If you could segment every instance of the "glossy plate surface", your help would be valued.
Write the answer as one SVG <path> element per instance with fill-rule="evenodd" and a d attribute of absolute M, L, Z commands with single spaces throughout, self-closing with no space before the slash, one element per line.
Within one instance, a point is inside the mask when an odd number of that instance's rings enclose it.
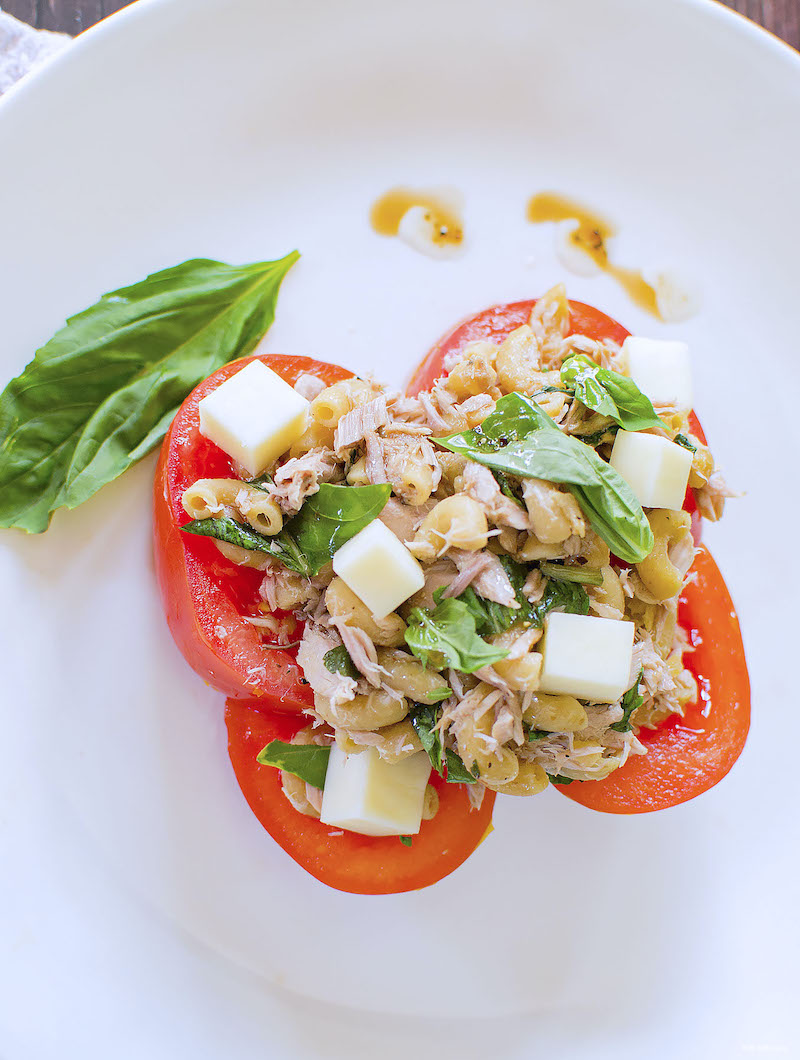
<path fill-rule="evenodd" d="M 798 583 L 793 541 L 796 500 L 797 286 L 800 59 L 776 41 L 710 2 L 626 0 L 411 0 L 393 5 L 354 0 L 150 0 L 104 23 L 0 105 L 0 375 L 4 384 L 64 320 L 106 291 L 193 255 L 250 262 L 299 248 L 304 256 L 286 280 L 266 350 L 317 356 L 402 384 L 428 347 L 458 319 L 488 304 L 529 297 L 566 278 L 571 297 L 595 304 L 640 333 L 688 338 L 694 349 L 698 410 L 729 481 L 747 493 L 706 536 L 739 607 L 753 682 L 754 723 L 748 747 L 734 772 L 707 796 L 660 814 L 626 818 L 594 814 L 554 794 L 498 803 L 493 834 L 461 870 L 432 890 L 372 900 L 328 891 L 294 865 L 260 828 L 238 791 L 226 754 L 222 699 L 192 675 L 169 640 L 156 595 L 149 549 L 152 458 L 38 539 L 0 533 L 0 632 L 5 670 L 0 768 L 0 899 L 7 926 L 0 934 L 0 1052 L 9 1060 L 172 1058 L 486 1056 L 717 1057 L 800 1051 L 791 982 L 797 954 L 797 814 L 792 811 L 796 693 L 789 683 Z M 662 325 L 635 308 L 609 278 L 572 276 L 556 261 L 551 232 L 525 223 L 525 199 L 544 188 L 572 194 L 618 223 L 617 258 L 634 266 L 671 265 L 695 278 L 703 309 L 683 325 Z M 467 252 L 451 262 L 433 261 L 369 229 L 368 209 L 377 196 L 396 184 L 456 185 L 466 197 Z"/>

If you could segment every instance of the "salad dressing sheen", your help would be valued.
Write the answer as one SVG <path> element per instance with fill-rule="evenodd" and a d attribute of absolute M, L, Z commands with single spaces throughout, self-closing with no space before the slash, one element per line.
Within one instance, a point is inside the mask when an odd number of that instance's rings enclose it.
<path fill-rule="evenodd" d="M 577 228 L 568 236 L 572 243 L 593 260 L 597 267 L 617 281 L 636 305 L 661 319 L 654 288 L 645 279 L 641 271 L 615 264 L 610 260 L 606 241 L 617 233 L 615 226 L 600 214 L 566 197 L 553 192 L 542 192 L 531 197 L 527 205 L 527 218 L 531 223 L 577 221 Z"/>

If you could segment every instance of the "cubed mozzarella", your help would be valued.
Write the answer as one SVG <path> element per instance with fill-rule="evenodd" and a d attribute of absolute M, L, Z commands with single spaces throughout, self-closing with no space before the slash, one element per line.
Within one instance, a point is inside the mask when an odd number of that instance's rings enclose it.
<path fill-rule="evenodd" d="M 683 505 L 693 458 L 691 451 L 667 439 L 651 434 L 619 430 L 616 436 L 609 462 L 614 469 L 627 481 L 642 506 L 652 508 L 680 509 Z"/>
<path fill-rule="evenodd" d="M 384 523 L 376 519 L 340 548 L 333 556 L 333 569 L 363 602 L 376 619 L 384 618 L 407 599 L 424 586 L 424 575 L 421 566 L 405 546 Z"/>
<path fill-rule="evenodd" d="M 659 340 L 630 335 L 623 343 L 622 352 L 627 363 L 630 376 L 644 394 L 656 405 L 690 409 L 693 404 L 692 375 L 688 344 L 680 341 Z"/>
<path fill-rule="evenodd" d="M 254 360 L 224 382 L 199 402 L 200 433 L 217 445 L 254 477 L 260 474 L 295 442 L 305 431 L 309 402 L 260 360 Z"/>
<path fill-rule="evenodd" d="M 425 752 L 419 752 L 395 763 L 389 763 L 379 757 L 376 747 L 369 747 L 359 753 L 347 755 L 333 743 L 327 769 L 320 818 L 324 824 L 371 836 L 408 835 L 417 834 L 421 825 L 425 790 L 431 771 L 430 760 Z"/>
<path fill-rule="evenodd" d="M 630 676 L 634 630 L 634 622 L 559 612 L 552 612 L 546 617 L 540 690 L 546 693 L 569 695 L 592 701 L 606 703 L 616 702 L 631 684 Z"/>

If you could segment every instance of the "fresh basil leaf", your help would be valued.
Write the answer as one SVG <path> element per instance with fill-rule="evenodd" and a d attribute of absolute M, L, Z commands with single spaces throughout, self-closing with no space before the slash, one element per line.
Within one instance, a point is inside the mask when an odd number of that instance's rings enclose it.
<path fill-rule="evenodd" d="M 339 674 L 357 680 L 362 676 L 354 664 L 350 655 L 345 646 L 342 644 L 326 652 L 323 657 L 323 662 L 325 666 L 330 672 Z"/>
<path fill-rule="evenodd" d="M 569 778 L 550 774 L 547 774 L 549 779 L 550 783 L 560 785 L 568 785 L 573 783 L 573 778 Z"/>
<path fill-rule="evenodd" d="M 475 620 L 466 604 L 462 601 L 450 598 L 439 602 L 433 611 L 416 607 L 410 613 L 404 639 L 411 650 L 426 666 L 430 664 L 438 667 L 446 665 L 465 673 L 471 673 L 485 666 L 489 666 L 507 656 L 509 651 L 493 647 L 477 635 Z"/>
<path fill-rule="evenodd" d="M 95 305 L 73 317 L 36 354 L 21 375 L 10 382 L 0 397 L 0 525 L 37 533 L 47 529 L 54 510 L 76 507 L 159 444 L 181 402 L 200 381 L 229 361 L 251 352 L 271 325 L 281 280 L 299 255 L 295 251 L 281 260 L 238 266 L 198 258 L 151 275 L 138 284 L 107 293 Z"/>
<path fill-rule="evenodd" d="M 500 399 L 494 412 L 478 428 L 436 440 L 439 445 L 488 467 L 522 477 L 532 477 L 566 485 L 575 498 L 593 528 L 617 556 L 629 563 L 640 562 L 653 548 L 653 535 L 642 508 L 626 481 L 588 446 L 564 434 L 536 404 L 523 395 L 514 393 Z"/>
<path fill-rule="evenodd" d="M 694 453 L 697 453 L 697 448 L 686 436 L 681 433 L 677 433 L 674 438 L 673 441 L 677 444 Z"/>
<path fill-rule="evenodd" d="M 409 717 L 416 732 L 437 773 L 445 778 L 448 783 L 474 783 L 480 774 L 476 763 L 472 771 L 468 770 L 460 757 L 452 750 L 443 746 L 440 731 L 437 727 L 441 714 L 441 708 L 417 704 L 411 711 Z"/>
<path fill-rule="evenodd" d="M 271 766 L 293 774 L 317 789 L 324 789 L 326 775 L 330 753 L 330 747 L 314 745 L 298 745 L 276 740 L 268 743 L 256 757 L 259 764 Z"/>
<path fill-rule="evenodd" d="M 257 531 L 228 517 L 221 517 L 190 521 L 180 528 L 183 532 L 200 536 L 212 537 L 248 550 L 264 552 L 272 556 L 289 569 L 301 574 L 309 575 L 311 570 L 306 558 L 286 529 L 273 536 L 262 535 Z"/>
<path fill-rule="evenodd" d="M 391 485 L 383 484 L 360 486 L 335 485 L 324 482 L 316 493 L 307 498 L 300 510 L 286 525 L 282 533 L 286 532 L 294 539 L 307 561 L 311 573 L 316 574 L 330 561 L 337 550 L 374 520 L 384 508 L 391 493 Z"/>
<path fill-rule="evenodd" d="M 412 836 L 399 836 L 400 843 L 407 847 L 412 847 Z"/>
<path fill-rule="evenodd" d="M 621 705 L 623 709 L 623 717 L 617 722 L 609 726 L 610 729 L 622 733 L 629 731 L 631 728 L 631 718 L 633 714 L 639 707 L 643 705 L 644 697 L 640 694 L 639 689 L 643 676 L 643 668 L 639 673 L 635 684 L 622 696 Z"/>
<path fill-rule="evenodd" d="M 272 475 L 266 472 L 248 481 L 247 480 L 247 485 L 267 493 L 266 487 L 273 484 L 274 480 Z"/>
<path fill-rule="evenodd" d="M 549 580 L 546 584 L 543 594 L 539 601 L 531 607 L 530 621 L 539 629 L 543 626 L 546 615 L 553 610 L 560 610 L 571 613 L 584 615 L 588 615 L 590 602 L 588 595 L 582 585 L 574 583 Z"/>
<path fill-rule="evenodd" d="M 603 415 L 610 417 L 625 430 L 636 431 L 654 427 L 663 427 L 663 422 L 657 415 L 650 400 L 643 394 L 632 379 L 612 370 L 600 367 L 584 354 L 573 354 L 564 361 L 561 368 L 561 378 L 563 382 L 573 388 L 577 399 L 587 407 Z"/>
<path fill-rule="evenodd" d="M 602 585 L 603 579 L 602 572 L 598 569 L 580 565 L 568 565 L 558 562 L 542 561 L 540 565 L 541 573 L 548 578 L 558 581 L 570 582 L 594 586 Z"/>

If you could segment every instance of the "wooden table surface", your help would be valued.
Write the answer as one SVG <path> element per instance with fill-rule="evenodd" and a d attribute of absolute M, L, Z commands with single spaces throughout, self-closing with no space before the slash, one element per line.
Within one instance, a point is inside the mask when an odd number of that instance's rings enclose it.
<path fill-rule="evenodd" d="M 128 0 L 0 0 L 0 7 L 9 13 L 37 27 L 77 34 L 101 19 L 127 5 Z M 800 51 L 800 0 L 722 0 L 726 5 L 765 27 Z"/>

